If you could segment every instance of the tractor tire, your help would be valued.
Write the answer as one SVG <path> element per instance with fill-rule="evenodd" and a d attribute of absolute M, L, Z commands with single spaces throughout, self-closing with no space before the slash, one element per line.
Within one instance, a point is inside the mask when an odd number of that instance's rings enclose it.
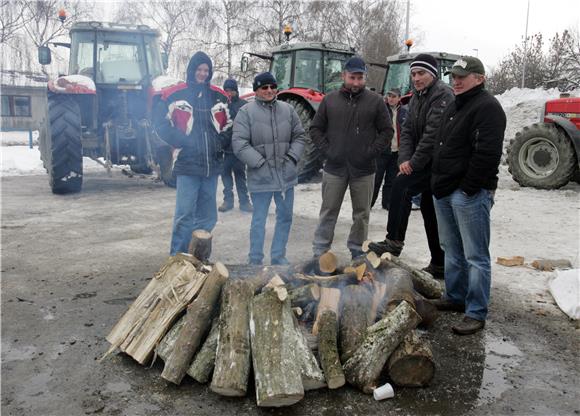
<path fill-rule="evenodd" d="M 53 94 L 48 96 L 48 125 L 43 130 L 40 146 L 41 158 L 49 176 L 49 183 L 53 193 L 58 194 L 63 194 L 80 192 L 82 187 L 83 167 L 83 158 L 81 136 L 82 135 L 80 110 L 78 105 L 70 96 Z"/>
<path fill-rule="evenodd" d="M 536 123 L 530 126 L 524 127 L 511 141 L 507 151 L 508 166 L 514 180 L 524 187 L 532 187 L 540 189 L 557 189 L 567 184 L 572 178 L 577 168 L 578 163 L 571 139 L 561 130 L 551 123 Z"/>
<path fill-rule="evenodd" d="M 305 147 L 304 152 L 297 166 L 298 172 L 298 183 L 307 183 L 317 176 L 323 165 L 323 159 L 321 153 L 312 141 L 310 137 L 309 130 L 310 124 L 315 113 L 306 105 L 302 102 L 296 99 L 289 99 L 287 102 L 294 107 L 299 117 L 305 131 Z"/>

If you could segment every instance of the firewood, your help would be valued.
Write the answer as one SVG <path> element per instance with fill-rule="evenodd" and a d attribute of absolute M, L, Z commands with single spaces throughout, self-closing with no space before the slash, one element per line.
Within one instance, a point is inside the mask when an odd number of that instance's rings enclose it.
<path fill-rule="evenodd" d="M 423 387 L 429 384 L 433 377 L 435 372 L 435 366 L 432 351 L 428 342 L 417 334 L 417 331 L 412 331 L 405 336 L 401 343 L 388 359 L 387 366 L 388 375 L 394 384 L 404 387 Z"/>
<path fill-rule="evenodd" d="M 339 331 L 340 359 L 343 363 L 347 361 L 361 344 L 365 335 L 366 329 L 371 323 L 369 304 L 371 301 L 372 294 L 367 285 L 358 284 L 360 285 L 347 285 L 342 289 L 340 310 Z"/>
<path fill-rule="evenodd" d="M 372 284 L 373 286 L 373 293 L 370 310 L 369 317 L 371 324 L 375 322 L 383 317 L 384 304 L 385 298 L 387 291 L 387 284 L 382 281 L 378 280 L 373 280 Z"/>
<path fill-rule="evenodd" d="M 318 261 L 320 270 L 323 273 L 334 273 L 338 266 L 338 261 L 336 255 L 330 251 L 327 251 L 319 257 Z"/>
<path fill-rule="evenodd" d="M 429 299 L 439 299 L 443 294 L 443 290 L 440 283 L 436 280 L 428 273 L 422 270 L 419 270 L 409 265 L 397 257 L 390 254 L 392 253 L 385 253 L 381 256 L 381 260 L 404 269 L 411 273 L 411 276 L 415 290 Z"/>
<path fill-rule="evenodd" d="M 222 291 L 221 303 L 219 338 L 212 381 L 210 387 L 212 391 L 221 395 L 242 397 L 246 395 L 251 363 L 250 356 L 249 311 L 249 305 L 253 297 L 253 290 L 249 284 L 243 280 L 227 281 Z"/>
<path fill-rule="evenodd" d="M 290 313 L 290 300 L 281 301 L 273 290 L 266 290 L 252 299 L 250 311 L 250 323 L 251 351 L 255 382 L 257 405 L 264 407 L 275 407 L 292 405 L 302 399 L 304 395 L 300 364 L 295 360 L 294 345 L 288 340 L 294 336 L 295 328 L 289 325 L 289 320 L 284 318 L 284 308 Z"/>
<path fill-rule="evenodd" d="M 409 331 L 415 328 L 420 323 L 420 317 L 408 302 L 403 301 L 395 309 L 382 319 L 368 328 L 363 342 L 348 361 L 344 365 L 344 371 L 348 382 L 357 387 L 367 394 L 371 394 L 374 388 L 377 387 L 380 374 L 388 358 L 397 347 Z"/>
<path fill-rule="evenodd" d="M 295 264 L 290 267 L 290 274 L 298 273 L 302 274 L 329 275 L 336 272 L 338 265 L 338 261 L 336 255 L 330 251 L 328 251 L 318 257 L 315 257 L 309 260 Z"/>
<path fill-rule="evenodd" d="M 280 301 L 285 301 L 288 296 L 288 292 L 285 286 L 285 284 L 281 277 L 277 274 L 265 285 L 263 290 L 273 290 L 277 295 Z"/>
<path fill-rule="evenodd" d="M 168 359 L 173 349 L 175 341 L 179 335 L 184 323 L 185 314 L 175 323 L 162 339 L 159 343 L 155 349 L 155 352 L 159 358 L 160 358 L 164 361 Z"/>
<path fill-rule="evenodd" d="M 556 269 L 571 269 L 572 265 L 570 261 L 566 259 L 537 259 L 539 260 L 534 260 L 531 264 L 532 267 L 538 270 L 543 271 L 552 271 Z"/>
<path fill-rule="evenodd" d="M 289 294 L 289 298 L 292 306 L 296 306 L 303 307 L 313 302 L 317 302 L 320 297 L 320 285 L 313 283 L 302 286 L 300 286 L 294 289 L 290 290 Z"/>
<path fill-rule="evenodd" d="M 318 350 L 322 366 L 326 380 L 329 389 L 336 389 L 342 387 L 345 383 L 345 377 L 339 357 L 337 346 L 337 314 L 332 310 L 328 309 L 323 311 L 319 319 Z"/>
<path fill-rule="evenodd" d="M 205 230 L 199 229 L 192 232 L 192 235 L 188 250 L 188 253 L 192 255 L 202 262 L 207 262 L 211 255 L 212 247 L 212 234 Z"/>
<path fill-rule="evenodd" d="M 388 312 L 392 311 L 399 304 L 403 301 L 407 301 L 416 310 L 413 283 L 411 275 L 408 271 L 398 267 L 390 267 L 385 271 L 386 283 L 387 287 L 386 306 Z"/>
<path fill-rule="evenodd" d="M 219 319 L 214 319 L 212 323 L 212 327 L 206 339 L 201 348 L 197 353 L 187 372 L 188 375 L 198 382 L 204 384 L 209 382 L 214 368 L 217 347 L 219 335 Z"/>
<path fill-rule="evenodd" d="M 192 359 L 200 344 L 203 336 L 211 323 L 210 319 L 215 307 L 218 302 L 221 289 L 229 276 L 228 270 L 224 265 L 218 262 L 214 265 L 205 282 L 197 298 L 188 307 L 184 325 L 175 343 L 173 351 L 165 363 L 164 369 L 161 375 L 164 379 L 176 384 L 180 383 L 191 363 Z"/>
<path fill-rule="evenodd" d="M 338 309 L 340 298 L 340 289 L 336 288 L 332 288 L 322 287 L 320 293 L 320 298 L 317 309 L 317 314 L 316 319 L 313 326 L 312 332 L 314 335 L 318 335 L 318 327 L 321 314 L 326 310 L 330 310 L 334 312 L 338 316 Z"/>
<path fill-rule="evenodd" d="M 106 338 L 113 346 L 104 354 L 103 359 L 118 348 L 142 364 L 146 362 L 159 342 L 177 318 L 200 290 L 206 278 L 206 274 L 196 270 L 197 259 L 190 255 L 180 254 L 170 257 L 113 328 Z"/>
<path fill-rule="evenodd" d="M 336 284 L 340 284 L 357 283 L 358 281 L 356 271 L 351 271 L 340 274 L 324 276 L 318 275 L 309 275 L 298 273 L 293 274 L 291 278 L 301 281 L 315 283 L 319 284 L 321 286 L 331 286 Z"/>

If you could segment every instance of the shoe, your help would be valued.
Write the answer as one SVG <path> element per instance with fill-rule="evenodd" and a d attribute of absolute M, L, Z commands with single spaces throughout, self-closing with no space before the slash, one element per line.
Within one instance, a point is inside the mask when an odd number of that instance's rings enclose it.
<path fill-rule="evenodd" d="M 373 242 L 368 245 L 369 249 L 379 256 L 380 256 L 386 252 L 392 253 L 393 255 L 398 256 L 401 254 L 404 244 L 403 242 L 395 241 L 396 240 L 385 239 L 384 241 L 378 242 Z"/>
<path fill-rule="evenodd" d="M 288 260 L 284 257 L 280 258 L 273 258 L 271 261 L 271 265 L 288 265 L 290 264 Z"/>
<path fill-rule="evenodd" d="M 438 310 L 442 311 L 446 311 L 465 312 L 465 305 L 460 303 L 455 303 L 449 300 L 444 298 L 429 300 L 430 303 L 435 306 Z"/>
<path fill-rule="evenodd" d="M 367 254 L 360 250 L 351 250 L 351 259 L 354 260 L 357 258 L 358 258 Z"/>
<path fill-rule="evenodd" d="M 223 204 L 218 207 L 218 211 L 221 212 L 225 212 L 233 209 L 233 203 L 228 203 L 224 202 Z"/>
<path fill-rule="evenodd" d="M 429 265 L 422 269 L 424 271 L 430 274 L 436 279 L 443 280 L 444 278 L 444 266 L 442 266 L 434 265 L 433 263 L 429 263 Z"/>
<path fill-rule="evenodd" d="M 246 203 L 240 204 L 240 210 L 244 212 L 251 213 L 253 212 L 253 208 L 252 204 L 248 202 L 249 203 Z"/>
<path fill-rule="evenodd" d="M 481 330 L 485 327 L 485 321 L 478 320 L 465 316 L 462 321 L 458 324 L 453 326 L 452 327 L 453 332 L 459 335 L 470 335 L 475 333 Z"/>

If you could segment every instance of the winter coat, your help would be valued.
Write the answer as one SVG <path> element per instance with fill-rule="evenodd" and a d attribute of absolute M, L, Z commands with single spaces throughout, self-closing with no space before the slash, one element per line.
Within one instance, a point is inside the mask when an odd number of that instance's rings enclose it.
<path fill-rule="evenodd" d="M 293 107 L 286 103 L 275 99 L 269 103 L 257 99 L 242 107 L 235 118 L 233 130 L 232 143 L 234 154 L 247 165 L 247 184 L 250 192 L 284 192 L 291 187 L 297 185 L 297 163 L 301 158 L 305 144 L 305 132 L 298 116 Z"/>
<path fill-rule="evenodd" d="M 403 124 L 406 119 L 408 111 L 407 106 L 397 105 L 396 109 L 391 108 L 387 103 L 387 109 L 388 109 L 391 120 L 393 120 L 393 111 L 397 110 L 396 111 L 396 125 L 394 126 L 396 129 L 395 133 L 393 136 L 392 142 L 396 139 L 397 143 L 397 152 L 400 145 L 401 129 Z M 391 152 L 384 152 L 383 155 L 388 156 Z M 390 150 L 394 152 L 392 149 L 394 144 L 393 142 Z"/>
<path fill-rule="evenodd" d="M 231 119 L 234 120 L 241 107 L 243 107 L 246 103 L 247 105 L 247 101 L 236 96 L 235 98 L 230 101 L 229 106 L 229 110 Z M 230 142 L 230 145 L 223 149 L 227 153 L 233 153 L 232 147 Z"/>
<path fill-rule="evenodd" d="M 343 88 L 325 95 L 310 125 L 310 134 L 313 142 L 327 158 L 324 169 L 328 173 L 343 177 L 349 176 L 355 178 L 373 174 L 376 170 L 376 158 L 389 149 L 393 134 L 392 122 L 385 103 L 380 95 L 365 89 L 354 95 Z"/>
<path fill-rule="evenodd" d="M 444 197 L 459 189 L 469 195 L 474 195 L 482 189 L 493 190 L 497 188 L 498 176 L 498 168 L 500 161 L 506 125 L 506 116 L 500 104 L 492 95 L 487 92 L 481 84 L 471 90 L 457 96 L 454 103 L 450 105 L 445 113 L 437 135 L 437 144 L 434 152 L 431 181 L 433 193 L 436 198 Z"/>
<path fill-rule="evenodd" d="M 406 120 L 402 127 L 399 150 L 398 161 L 399 165 L 409 160 L 413 171 L 419 171 L 430 168 L 433 150 L 436 140 L 436 136 L 441 120 L 443 113 L 449 104 L 454 100 L 454 95 L 450 87 L 440 80 L 435 80 L 430 86 L 419 92 L 415 91 L 409 103 L 408 112 Z"/>
<path fill-rule="evenodd" d="M 174 175 L 203 176 L 208 177 L 220 174 L 222 170 L 224 148 L 230 145 L 232 121 L 227 107 L 228 99 L 222 90 L 210 84 L 212 73 L 212 64 L 208 56 L 202 52 L 197 52 L 190 60 L 187 70 L 187 83 L 182 83 L 163 91 L 160 102 L 157 107 L 154 122 L 157 133 L 161 139 L 179 150 L 174 166 Z M 210 72 L 208 78 L 204 84 L 195 83 L 195 72 L 198 66 L 203 63 L 209 64 Z"/>

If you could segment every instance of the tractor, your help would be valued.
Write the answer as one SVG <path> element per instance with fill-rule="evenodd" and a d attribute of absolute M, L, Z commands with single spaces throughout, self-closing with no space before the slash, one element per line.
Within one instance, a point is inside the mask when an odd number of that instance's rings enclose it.
<path fill-rule="evenodd" d="M 511 140 L 507 150 L 507 159 L 510 172 L 514 180 L 522 186 L 543 189 L 557 189 L 565 185 L 572 180 L 578 181 L 580 176 L 580 97 L 573 98 L 566 94 L 562 94 L 561 98 L 547 101 L 543 109 L 539 122 L 525 127 Z"/>
<path fill-rule="evenodd" d="M 47 115 L 40 133 L 40 146 L 41 158 L 49 176 L 49 183 L 54 194 L 78 193 L 82 188 L 83 172 L 83 156 L 90 157 L 105 167 L 109 173 L 112 165 L 129 165 L 133 172 L 149 174 L 155 169 L 166 184 L 172 185 L 171 166 L 171 148 L 158 139 L 151 125 L 151 113 L 161 94 L 163 89 L 180 82 L 164 75 L 166 58 L 159 50 L 159 32 L 145 25 L 130 25 L 92 21 L 75 23 L 70 30 L 70 43 L 55 43 L 51 45 L 70 48 L 69 73 L 48 82 Z M 39 61 L 43 66 L 51 63 L 51 51 L 47 45 L 38 48 Z"/>

